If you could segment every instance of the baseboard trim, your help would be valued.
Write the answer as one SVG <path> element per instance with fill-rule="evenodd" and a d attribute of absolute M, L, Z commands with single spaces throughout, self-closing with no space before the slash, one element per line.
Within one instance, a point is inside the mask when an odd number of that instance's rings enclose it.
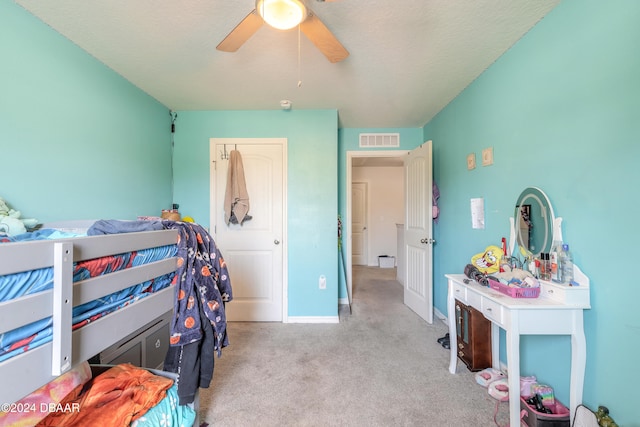
<path fill-rule="evenodd" d="M 339 323 L 339 316 L 288 316 L 288 323 Z"/>
<path fill-rule="evenodd" d="M 345 297 L 343 298 L 339 298 L 338 303 L 340 305 L 348 305 L 349 303 L 349 299 Z"/>
<path fill-rule="evenodd" d="M 434 307 L 434 316 L 441 320 L 444 324 L 448 325 L 447 317 L 441 312 L 436 308 Z"/>

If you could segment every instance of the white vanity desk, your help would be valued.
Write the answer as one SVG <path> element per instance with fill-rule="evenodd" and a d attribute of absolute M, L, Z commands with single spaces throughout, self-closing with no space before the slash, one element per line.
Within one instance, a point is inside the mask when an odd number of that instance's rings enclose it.
<path fill-rule="evenodd" d="M 577 406 L 581 404 L 582 398 L 586 360 L 586 344 L 583 323 L 583 309 L 590 309 L 589 288 L 589 279 L 575 266 L 575 277 L 580 286 L 561 285 L 549 282 L 541 282 L 541 292 L 539 298 L 513 298 L 471 280 L 468 284 L 464 282 L 465 276 L 461 274 L 449 274 L 444 276 L 448 278 L 448 320 L 451 352 L 449 371 L 455 375 L 457 364 L 457 341 L 455 311 L 455 299 L 476 309 L 492 322 L 492 366 L 500 370 L 499 355 L 499 328 L 505 329 L 506 333 L 507 373 L 510 393 L 509 408 L 511 427 L 520 426 L 520 335 L 571 335 L 570 409 L 572 422 Z"/>

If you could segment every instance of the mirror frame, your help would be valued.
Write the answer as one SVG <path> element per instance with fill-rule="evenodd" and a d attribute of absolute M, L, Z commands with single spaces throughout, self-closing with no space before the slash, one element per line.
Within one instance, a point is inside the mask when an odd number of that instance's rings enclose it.
<path fill-rule="evenodd" d="M 548 197 L 540 188 L 534 187 L 528 187 L 519 195 L 514 212 L 515 226 L 515 237 L 517 244 L 529 254 L 536 256 L 542 253 L 550 252 L 554 237 L 555 222 L 556 221 L 552 207 Z M 539 246 L 539 248 L 532 250 L 523 244 L 520 232 L 519 222 L 520 218 L 520 206 L 525 205 L 533 206 L 535 202 L 540 208 L 540 213 L 543 219 L 546 217 L 546 223 L 544 229 L 544 243 Z"/>

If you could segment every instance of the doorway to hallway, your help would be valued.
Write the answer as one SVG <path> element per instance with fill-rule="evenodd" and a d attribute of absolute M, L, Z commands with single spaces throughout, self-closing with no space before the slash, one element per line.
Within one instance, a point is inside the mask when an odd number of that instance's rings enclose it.
<path fill-rule="evenodd" d="M 435 242 L 432 237 L 432 142 L 428 141 L 411 151 L 355 151 L 347 152 L 347 166 L 346 181 L 347 189 L 346 254 L 353 255 L 353 232 L 352 227 L 353 204 L 351 188 L 355 181 L 368 182 L 370 199 L 379 194 L 382 200 L 381 206 L 385 208 L 391 206 L 399 209 L 391 215 L 391 223 L 382 228 L 390 233 L 391 237 L 381 240 L 386 243 L 382 251 L 375 251 L 370 248 L 377 233 L 373 231 L 376 221 L 384 223 L 387 218 L 384 210 L 373 213 L 373 201 L 369 202 L 367 209 L 369 218 L 367 226 L 369 247 L 368 265 L 376 265 L 376 258 L 393 252 L 400 261 L 400 272 L 404 275 L 398 281 L 402 283 L 404 288 L 404 303 L 428 323 L 433 323 L 433 299 L 432 244 Z M 372 182 L 383 175 L 381 171 L 377 170 L 369 176 L 369 180 L 359 176 L 360 170 L 369 161 L 376 163 L 395 161 L 403 166 L 398 167 L 399 175 L 397 179 L 382 177 L 379 191 L 374 191 Z M 347 257 L 345 264 L 345 278 L 349 303 L 353 301 L 352 274 L 353 263 L 351 255 Z M 390 197 L 403 195 L 398 201 L 393 201 Z"/>
<path fill-rule="evenodd" d="M 397 223 L 403 223 L 404 213 L 404 192 L 403 159 L 407 152 L 403 150 L 391 151 L 387 150 L 379 151 L 355 151 L 347 152 L 346 188 L 346 211 L 344 240 L 346 281 L 349 294 L 353 297 L 352 280 L 352 269 L 354 265 L 378 267 L 378 257 L 382 255 L 393 256 L 397 261 Z M 345 304 L 348 300 L 343 296 L 340 302 Z M 385 270 L 385 274 L 392 273 Z M 392 274 L 395 276 L 395 267 Z"/>

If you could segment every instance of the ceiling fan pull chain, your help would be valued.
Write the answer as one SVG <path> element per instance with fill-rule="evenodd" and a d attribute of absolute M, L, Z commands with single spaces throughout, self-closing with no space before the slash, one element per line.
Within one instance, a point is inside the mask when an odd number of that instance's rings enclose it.
<path fill-rule="evenodd" d="M 302 85 L 301 74 L 301 32 L 300 25 L 298 25 L 298 83 L 297 85 L 299 89 Z"/>

